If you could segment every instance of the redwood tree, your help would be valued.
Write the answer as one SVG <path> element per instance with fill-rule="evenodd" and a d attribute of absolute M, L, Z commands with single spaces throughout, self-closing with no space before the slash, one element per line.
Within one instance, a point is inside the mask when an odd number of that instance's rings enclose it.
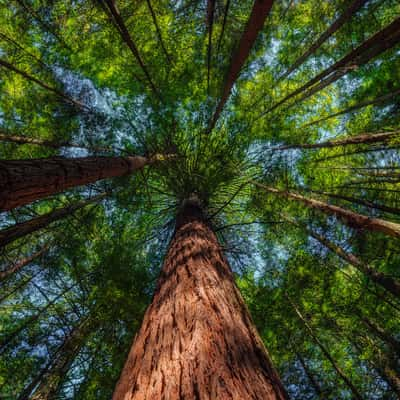
<path fill-rule="evenodd" d="M 203 398 L 234 399 L 284 399 L 288 398 L 260 337 L 252 321 L 247 308 L 235 283 L 233 274 L 221 249 L 217 238 L 196 197 L 192 197 L 184 201 L 176 219 L 175 231 L 167 253 L 152 303 L 146 313 L 140 330 L 136 337 L 113 396 L 113 400 L 160 398 L 182 398 L 199 399 Z"/>

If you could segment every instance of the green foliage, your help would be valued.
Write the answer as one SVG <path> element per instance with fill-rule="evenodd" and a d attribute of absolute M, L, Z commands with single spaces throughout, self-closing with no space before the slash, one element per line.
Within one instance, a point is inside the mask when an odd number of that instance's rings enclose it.
<path fill-rule="evenodd" d="M 274 110 L 269 109 L 396 19 L 400 13 L 400 6 L 397 0 L 370 0 L 288 77 L 280 78 L 349 5 L 349 1 L 276 0 L 213 132 L 206 133 L 225 81 L 225 76 L 250 14 L 253 1 L 231 1 L 224 26 L 225 1 L 216 1 L 211 53 L 210 85 L 207 89 L 207 56 L 206 1 L 151 1 L 158 29 L 146 1 L 116 0 L 123 20 L 159 95 L 151 88 L 143 68 L 124 41 L 104 1 L 44 0 L 0 1 L 0 57 L 25 74 L 17 73 L 0 65 L 0 133 L 50 141 L 59 147 L 0 141 L 0 159 L 63 157 L 174 154 L 170 160 L 154 164 L 134 175 L 80 187 L 1 215 L 2 229 L 105 191 L 108 197 L 1 249 L 2 271 L 48 244 L 49 250 L 0 284 L 0 399 L 17 399 L 40 375 L 75 326 L 87 318 L 91 326 L 58 389 L 58 399 L 109 399 L 151 296 L 174 225 L 176 211 L 183 200 L 195 192 L 200 197 L 228 257 L 256 325 L 292 399 L 352 399 L 353 393 L 334 367 L 332 360 L 365 399 L 395 399 L 400 393 L 399 349 L 392 344 L 400 341 L 400 300 L 311 236 L 310 231 L 322 235 L 380 273 L 400 281 L 398 239 L 347 224 L 303 204 L 263 191 L 254 181 L 283 190 L 293 191 L 367 216 L 400 224 L 400 190 L 399 135 L 384 143 L 279 151 L 273 149 L 281 145 L 310 144 L 367 133 L 398 131 L 400 119 L 399 96 L 355 109 L 347 109 L 400 89 L 400 63 L 398 43 L 366 64 L 349 66 L 346 75 L 309 97 L 295 96 Z M 317 342 L 329 350 L 330 360 Z"/>

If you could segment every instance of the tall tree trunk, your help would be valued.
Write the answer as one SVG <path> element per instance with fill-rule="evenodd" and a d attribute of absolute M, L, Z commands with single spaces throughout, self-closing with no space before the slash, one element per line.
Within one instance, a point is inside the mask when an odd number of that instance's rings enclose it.
<path fill-rule="evenodd" d="M 375 232 L 380 232 L 400 239 L 400 224 L 395 223 L 381 219 L 369 217 L 349 210 L 314 199 L 305 197 L 297 193 L 281 190 L 261 184 L 257 182 L 252 182 L 257 186 L 271 193 L 273 193 L 279 196 L 300 202 L 309 208 L 319 210 L 329 215 L 334 215 L 349 227 L 360 229 L 364 229 Z"/>
<path fill-rule="evenodd" d="M 41 375 L 40 383 L 31 396 L 22 398 L 21 400 L 53 400 L 58 393 L 64 377 L 70 368 L 74 360 L 85 343 L 92 328 L 88 321 L 83 321 L 78 327 L 74 328 L 67 338 L 65 340 L 60 349 L 58 350 L 54 360 L 48 369 Z"/>
<path fill-rule="evenodd" d="M 400 215 L 400 208 L 397 208 L 384 205 L 375 203 L 364 199 L 355 198 L 351 196 L 342 195 L 342 194 L 324 192 L 322 191 L 310 190 L 311 192 L 338 199 L 347 201 L 352 203 L 361 205 L 370 208 L 383 211 L 389 213 Z"/>
<path fill-rule="evenodd" d="M 328 29 L 323 32 L 318 38 L 310 47 L 308 50 L 299 57 L 296 60 L 292 65 L 279 79 L 280 80 L 284 79 L 287 77 L 307 60 L 315 51 L 319 49 L 321 45 L 348 21 L 368 0 L 354 0 L 335 21 L 330 25 Z"/>
<path fill-rule="evenodd" d="M 29 144 L 43 146 L 55 149 L 59 149 L 63 147 L 70 147 L 77 148 L 86 149 L 90 151 L 102 152 L 107 151 L 112 151 L 112 148 L 102 147 L 88 147 L 84 145 L 80 145 L 72 143 L 66 141 L 60 142 L 55 142 L 50 140 L 40 139 L 22 135 L 16 135 L 0 127 L 0 141 L 8 142 L 18 144 Z"/>
<path fill-rule="evenodd" d="M 123 41 L 126 43 L 145 75 L 147 80 L 148 81 L 153 92 L 160 99 L 160 94 L 152 79 L 148 70 L 127 28 L 121 15 L 115 0 L 101 0 L 101 2 L 104 1 L 112 17 L 111 22 L 115 25 Z"/>
<path fill-rule="evenodd" d="M 0 247 L 4 246 L 20 238 L 44 228 L 48 226 L 52 223 L 71 215 L 76 211 L 88 205 L 103 199 L 108 195 L 106 194 L 101 194 L 89 199 L 73 203 L 67 206 L 39 216 L 0 231 Z"/>
<path fill-rule="evenodd" d="M 350 252 L 346 252 L 343 248 L 318 233 L 306 228 L 307 233 L 331 251 L 354 267 L 374 282 L 374 283 L 379 285 L 395 296 L 395 297 L 400 298 L 400 282 L 393 278 L 387 275 L 376 270 L 367 264 Z"/>
<path fill-rule="evenodd" d="M 352 70 L 368 62 L 383 52 L 396 45 L 400 39 L 400 16 L 391 23 L 368 39 L 341 59 L 324 70 L 309 81 L 283 98 L 268 109 L 260 114 L 257 119 L 269 113 L 292 98 L 302 93 L 304 94 L 291 106 L 304 100 L 337 80 Z"/>
<path fill-rule="evenodd" d="M 286 296 L 289 302 L 300 320 L 307 330 L 311 337 L 318 346 L 327 359 L 328 359 L 332 366 L 351 391 L 355 399 L 359 400 L 363 400 L 363 398 L 357 389 L 354 385 L 342 370 L 337 364 L 333 358 L 328 350 L 315 334 L 312 328 L 303 316 L 298 308 L 290 298 Z"/>
<path fill-rule="evenodd" d="M 214 19 L 215 8 L 215 4 L 216 0 L 207 0 L 207 16 L 206 21 L 208 36 L 207 59 L 207 92 L 209 95 L 210 88 L 211 66 L 212 44 L 212 38 Z"/>
<path fill-rule="evenodd" d="M 398 95 L 400 95 L 400 89 L 397 89 L 387 94 L 371 100 L 366 100 L 353 105 L 347 108 L 313 121 L 301 126 L 301 128 L 305 128 L 310 126 L 315 125 L 332 118 L 345 114 L 352 112 L 370 105 L 373 105 L 385 102 L 389 100 L 397 98 Z"/>
<path fill-rule="evenodd" d="M 55 94 L 61 98 L 65 101 L 80 109 L 88 110 L 88 107 L 82 103 L 73 99 L 64 93 L 33 76 L 21 70 L 10 63 L 4 59 L 0 59 L 0 67 L 3 67 L 21 76 L 27 80 L 35 83 L 42 88 Z"/>
<path fill-rule="evenodd" d="M 70 188 L 95 182 L 102 179 L 125 175 L 142 168 L 147 164 L 151 163 L 152 159 L 139 156 L 133 157 L 89 157 L 69 159 L 60 157 L 55 157 L 44 159 L 18 160 L 0 160 L 0 211 L 8 210 L 63 191 Z"/>
<path fill-rule="evenodd" d="M 113 400 L 167 399 L 233 399 L 237 400 L 256 399 L 288 399 L 285 391 L 256 330 L 235 282 L 234 278 L 213 231 L 206 221 L 196 199 L 186 201 L 177 217 L 175 233 L 167 254 L 152 303 L 146 312 L 142 326 L 135 340 L 114 393 Z"/>
<path fill-rule="evenodd" d="M 305 373 L 314 390 L 315 394 L 317 395 L 319 399 L 323 399 L 323 392 L 317 380 L 303 358 L 300 353 L 296 353 L 296 356 L 300 362 Z"/>
<path fill-rule="evenodd" d="M 365 133 L 359 135 L 351 136 L 341 139 L 332 140 L 319 143 L 309 144 L 296 144 L 277 147 L 271 150 L 280 151 L 290 149 L 309 149 L 330 148 L 340 146 L 363 144 L 379 143 L 386 142 L 394 138 L 400 134 L 400 131 L 395 131 L 391 132 Z"/>
<path fill-rule="evenodd" d="M 228 99 L 233 86 L 240 73 L 240 72 L 250 53 L 258 34 L 262 29 L 265 21 L 272 7 L 274 0 L 254 0 L 254 4 L 248 21 L 245 29 L 243 33 L 238 47 L 236 51 L 232 56 L 228 72 L 225 81 L 221 97 L 215 110 L 206 133 L 210 133 L 213 129 L 223 109 L 225 104 Z"/>
<path fill-rule="evenodd" d="M 29 256 L 23 258 L 12 265 L 6 269 L 2 271 L 0 271 L 0 282 L 4 281 L 6 279 L 12 275 L 19 271 L 24 267 L 30 264 L 31 262 L 45 253 L 49 250 L 49 246 L 47 245 L 48 246 L 44 246 L 39 250 L 33 253 Z"/>
<path fill-rule="evenodd" d="M 400 343 L 393 335 L 388 332 L 383 328 L 373 321 L 366 317 L 359 317 L 362 321 L 368 328 L 371 331 L 377 336 L 384 342 L 391 347 L 392 350 L 396 353 L 399 358 L 400 356 Z"/>
<path fill-rule="evenodd" d="M 151 0 L 146 0 L 148 7 L 152 17 L 153 22 L 155 26 L 158 38 L 163 51 L 167 60 L 170 65 L 172 64 L 172 61 L 170 56 L 166 48 L 162 35 L 161 30 L 158 23 L 157 18 L 151 3 Z"/>

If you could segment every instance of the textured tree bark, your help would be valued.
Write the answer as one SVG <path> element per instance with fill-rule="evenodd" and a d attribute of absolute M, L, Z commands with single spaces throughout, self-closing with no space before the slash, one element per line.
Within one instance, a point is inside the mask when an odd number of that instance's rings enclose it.
<path fill-rule="evenodd" d="M 101 194 L 92 198 L 74 203 L 62 208 L 60 208 L 48 213 L 31 219 L 0 231 L 0 247 L 4 246 L 18 239 L 48 226 L 52 223 L 71 215 L 77 210 L 102 199 L 106 197 L 106 194 Z"/>
<path fill-rule="evenodd" d="M 252 182 L 257 186 L 269 192 L 277 195 L 283 197 L 303 203 L 306 206 L 310 208 L 319 210 L 329 215 L 334 215 L 345 224 L 350 227 L 383 233 L 400 239 L 400 224 L 395 223 L 381 219 L 369 217 L 352 211 L 311 198 L 305 197 L 297 193 L 285 191 L 264 185 L 257 182 Z"/>
<path fill-rule="evenodd" d="M 203 217 L 200 208 L 188 202 L 177 216 L 175 233 L 167 254 L 152 304 L 146 312 L 142 326 L 135 340 L 114 393 L 113 400 L 188 399 L 233 399 L 237 400 L 258 399 L 288 399 L 285 391 L 254 326 L 238 289 L 235 284 L 233 275 L 212 230 Z"/>
<path fill-rule="evenodd" d="M 8 210 L 63 191 L 69 188 L 95 182 L 102 179 L 125 175 L 142 168 L 153 160 L 138 156 L 133 157 L 90 157 L 70 159 L 58 157 L 43 159 L 21 160 L 0 160 L 0 211 Z"/>

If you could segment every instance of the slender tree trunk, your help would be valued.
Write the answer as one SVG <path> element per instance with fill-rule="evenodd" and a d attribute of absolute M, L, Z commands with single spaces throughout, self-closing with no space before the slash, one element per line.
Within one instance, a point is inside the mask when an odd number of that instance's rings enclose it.
<path fill-rule="evenodd" d="M 301 354 L 296 352 L 296 356 L 300 362 L 305 373 L 318 398 L 323 399 L 323 392 L 317 380 L 314 376 L 312 372 L 301 355 Z"/>
<path fill-rule="evenodd" d="M 106 4 L 112 16 L 111 21 L 116 27 L 122 39 L 127 45 L 131 51 L 136 60 L 140 66 L 146 77 L 154 94 L 160 99 L 160 94 L 151 77 L 149 72 L 140 55 L 139 51 L 136 46 L 126 26 L 118 8 L 114 0 L 101 0 Z"/>
<path fill-rule="evenodd" d="M 88 109 L 88 107 L 82 103 L 73 99 L 54 87 L 50 86 L 44 82 L 29 74 L 21 70 L 10 63 L 6 60 L 0 59 L 0 67 L 3 67 L 14 72 L 21 76 L 27 80 L 35 83 L 46 90 L 51 92 L 55 94 L 61 98 L 65 101 L 80 109 Z"/>
<path fill-rule="evenodd" d="M 395 131 L 393 132 L 367 133 L 364 133 L 359 135 L 347 137 L 343 139 L 338 139 L 319 143 L 309 144 L 296 144 L 277 147 L 272 149 L 276 151 L 280 151 L 290 149 L 308 149 L 331 148 L 333 147 L 363 144 L 380 143 L 389 141 L 399 135 L 400 131 Z"/>
<path fill-rule="evenodd" d="M 214 20 L 215 6 L 215 0 L 207 0 L 207 16 L 206 21 L 208 36 L 207 59 L 207 92 L 209 95 L 210 88 L 211 66 L 212 44 L 212 37 Z"/>
<path fill-rule="evenodd" d="M 230 4 L 230 0 L 226 0 L 226 3 L 224 11 L 222 26 L 219 37 L 217 47 L 217 52 L 219 52 L 222 42 L 225 30 L 227 18 L 229 10 Z"/>
<path fill-rule="evenodd" d="M 351 391 L 355 399 L 359 400 L 363 400 L 363 398 L 357 389 L 337 364 L 327 349 L 315 334 L 313 330 L 309 324 L 305 319 L 298 308 L 288 296 L 287 297 L 292 307 L 300 320 L 303 324 L 310 335 L 314 341 L 318 346 L 327 359 L 328 359 L 332 366 Z"/>
<path fill-rule="evenodd" d="M 370 320 L 369 318 L 365 317 L 361 317 L 362 322 L 368 327 L 370 331 L 371 331 L 390 347 L 397 355 L 399 358 L 400 356 L 400 342 L 383 328 L 376 323 Z"/>
<path fill-rule="evenodd" d="M 272 7 L 274 0 L 254 0 L 254 4 L 248 21 L 245 29 L 242 35 L 238 48 L 232 57 L 227 76 L 226 77 L 222 94 L 215 111 L 211 119 L 207 132 L 210 133 L 213 129 L 223 109 L 225 104 L 228 99 L 233 86 L 240 73 L 240 72 L 250 53 L 258 34 L 262 29 L 265 21 Z"/>
<path fill-rule="evenodd" d="M 287 77 L 307 60 L 315 51 L 319 49 L 321 45 L 339 29 L 365 4 L 369 0 L 354 0 L 344 12 L 329 27 L 328 29 L 323 32 L 315 42 L 311 45 L 309 49 L 298 58 L 296 60 L 292 65 L 278 80 L 282 80 Z"/>
<path fill-rule="evenodd" d="M 47 147 L 55 149 L 59 149 L 63 147 L 69 147 L 85 149 L 92 151 L 102 152 L 107 151 L 112 151 L 112 148 L 100 147 L 89 147 L 68 142 L 56 142 L 49 140 L 39 139 L 31 137 L 20 135 L 15 135 L 7 131 L 0 127 L 0 141 L 8 142 L 18 144 L 27 144 L 38 145 Z"/>
<path fill-rule="evenodd" d="M 41 316 L 69 291 L 80 283 L 76 282 L 68 287 L 66 289 L 56 296 L 36 313 L 36 314 L 27 319 L 23 324 L 11 333 L 7 335 L 2 339 L 0 341 L 0 353 L 3 352 L 6 347 L 14 340 L 15 340 L 20 333 L 29 326 L 37 322 Z"/>
<path fill-rule="evenodd" d="M 21 399 L 22 400 L 53 400 L 58 393 L 64 377 L 79 352 L 84 345 L 91 328 L 91 326 L 87 321 L 85 321 L 77 327 L 73 329 L 58 351 L 52 364 L 44 373 L 41 377 L 39 384 L 32 395 Z"/>
<path fill-rule="evenodd" d="M 385 95 L 377 97 L 377 98 L 360 102 L 343 110 L 337 112 L 326 116 L 306 124 L 300 128 L 305 128 L 310 126 L 315 125 L 332 118 L 345 114 L 352 112 L 370 105 L 373 105 L 385 102 L 394 98 L 400 95 L 400 89 L 391 92 Z"/>
<path fill-rule="evenodd" d="M 224 256 L 215 235 L 203 216 L 197 201 L 192 199 L 185 202 L 177 218 L 175 234 L 168 251 L 153 300 L 145 315 L 142 326 L 135 340 L 114 393 L 113 400 L 166 399 L 233 399 L 237 400 L 256 399 L 288 399 L 284 389 L 250 317 L 239 291 L 234 282 L 234 277 Z"/>
<path fill-rule="evenodd" d="M 395 297 L 400 298 L 400 282 L 393 278 L 376 270 L 367 264 L 366 264 L 352 253 L 347 252 L 341 247 L 336 244 L 325 237 L 311 230 L 306 229 L 307 233 L 318 241 L 331 251 L 354 267 L 369 278 L 375 283 L 379 285 L 395 296 Z"/>
<path fill-rule="evenodd" d="M 347 201 L 352 203 L 361 205 L 370 208 L 398 215 L 400 215 L 400 208 L 390 207 L 385 205 L 379 204 L 374 203 L 367 200 L 351 197 L 353 196 L 346 196 L 341 194 L 331 193 L 320 191 L 310 190 L 311 192 L 338 199 Z"/>
<path fill-rule="evenodd" d="M 0 211 L 8 210 L 66 190 L 66 189 L 95 182 L 102 179 L 126 175 L 142 168 L 153 160 L 138 156 L 133 157 L 89 157 L 69 159 L 60 157 L 55 157 L 44 159 L 20 160 L 0 160 Z"/>
<path fill-rule="evenodd" d="M 71 215 L 76 211 L 88 205 L 103 199 L 108 195 L 106 194 L 101 194 L 89 199 L 73 203 L 67 206 L 37 217 L 31 219 L 0 231 L 0 248 L 20 238 L 44 228 L 48 226 L 52 223 Z"/>
<path fill-rule="evenodd" d="M 25 257 L 13 264 L 13 265 L 2 271 L 0 271 L 0 282 L 4 281 L 6 279 L 20 270 L 31 263 L 31 262 L 45 253 L 49 250 L 49 246 L 44 246 L 39 250 L 27 257 Z"/>
<path fill-rule="evenodd" d="M 281 190 L 261 184 L 257 182 L 252 182 L 257 186 L 271 193 L 273 193 L 279 196 L 300 202 L 309 208 L 319 210 L 329 215 L 334 215 L 349 227 L 360 229 L 365 229 L 374 232 L 380 232 L 400 239 L 400 225 L 392 222 L 381 219 L 369 217 L 361 214 L 356 213 L 346 209 L 320 201 L 312 198 L 308 198 L 296 193 Z"/>
<path fill-rule="evenodd" d="M 162 35 L 161 30 L 157 21 L 156 15 L 153 8 L 151 4 L 151 0 L 146 0 L 148 7 L 152 17 L 153 22 L 155 26 L 158 38 L 163 51 L 167 60 L 169 64 L 172 64 L 171 58 L 166 48 Z"/>
<path fill-rule="evenodd" d="M 355 49 L 313 78 L 305 84 L 292 92 L 286 96 L 264 112 L 260 114 L 259 118 L 274 110 L 281 105 L 299 94 L 303 93 L 303 96 L 299 99 L 293 105 L 304 100 L 337 80 L 343 76 L 348 72 L 366 63 L 383 52 L 397 44 L 400 39 L 400 16 L 383 29 L 372 36 Z"/>

